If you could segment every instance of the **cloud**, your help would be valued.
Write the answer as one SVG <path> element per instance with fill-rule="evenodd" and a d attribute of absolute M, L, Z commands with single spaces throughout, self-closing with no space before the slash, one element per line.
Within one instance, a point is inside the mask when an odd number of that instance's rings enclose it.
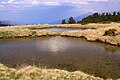
<path fill-rule="evenodd" d="M 37 6 L 46 6 L 50 7 L 53 6 L 51 7 L 56 6 L 60 6 L 65 5 L 74 7 L 79 8 L 84 5 L 87 6 L 85 5 L 94 4 L 92 2 L 96 3 L 105 2 L 120 2 L 120 0 L 115 0 L 117 1 L 113 0 L 10 0 L 4 1 L 6 0 L 1 0 L 0 3 L 0 5 L 3 6 L 1 7 L 5 9 L 5 8 L 9 9 L 13 9 L 17 8 L 15 9 L 21 8 L 19 9 L 24 8 L 25 8 Z"/>
<path fill-rule="evenodd" d="M 98 2 L 109 1 L 107 0 L 86 0 L 89 1 L 98 1 Z"/>
<path fill-rule="evenodd" d="M 8 3 L 11 4 L 16 0 L 8 0 L 7 4 Z"/>
<path fill-rule="evenodd" d="M 109 1 L 107 0 L 8 0 L 7 2 L 3 1 L 0 2 L 2 4 L 14 4 L 12 5 L 17 4 L 24 4 L 28 5 L 26 4 L 31 5 L 41 5 L 39 4 L 45 5 L 49 5 L 53 6 L 67 4 L 88 4 L 88 1 L 96 1 L 94 2 L 99 1 L 99 2 L 102 1 Z"/>

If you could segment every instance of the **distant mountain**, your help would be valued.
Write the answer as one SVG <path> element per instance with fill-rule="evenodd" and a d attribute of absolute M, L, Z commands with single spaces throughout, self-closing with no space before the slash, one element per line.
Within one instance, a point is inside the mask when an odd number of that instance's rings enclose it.
<path fill-rule="evenodd" d="M 88 16 L 94 14 L 92 12 L 88 12 L 90 13 L 83 14 L 79 16 L 73 18 L 77 21 L 79 21 Z M 48 24 L 60 24 L 62 20 L 58 20 L 50 23 Z M 66 21 L 70 20 L 68 19 L 70 18 L 65 18 Z"/>
<path fill-rule="evenodd" d="M 88 16 L 94 14 L 92 12 L 88 12 L 90 13 L 83 14 L 74 18 L 76 21 L 79 21 Z"/>
<path fill-rule="evenodd" d="M 0 20 L 0 26 L 10 26 L 15 25 L 10 21 L 8 21 Z"/>

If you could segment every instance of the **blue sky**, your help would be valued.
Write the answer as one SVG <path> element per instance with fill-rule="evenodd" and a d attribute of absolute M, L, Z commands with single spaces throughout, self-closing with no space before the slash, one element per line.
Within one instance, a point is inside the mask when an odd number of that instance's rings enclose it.
<path fill-rule="evenodd" d="M 66 18 L 72 16 L 76 17 L 90 12 L 94 13 L 95 12 L 107 12 L 120 11 L 120 0 L 0 0 L 0 20 L 5 20 L 14 22 L 24 24 L 32 24 L 45 23 L 49 23 Z"/>

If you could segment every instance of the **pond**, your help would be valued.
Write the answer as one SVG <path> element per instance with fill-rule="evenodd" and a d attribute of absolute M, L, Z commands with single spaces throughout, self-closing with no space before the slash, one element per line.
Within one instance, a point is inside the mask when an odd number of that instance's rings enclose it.
<path fill-rule="evenodd" d="M 32 38 L 6 39 L 0 39 L 0 63 L 1 63 L 9 67 L 16 67 L 28 65 L 32 65 L 39 66 L 42 68 L 64 69 L 70 71 L 74 71 L 79 70 L 92 75 L 97 76 L 104 78 L 114 78 L 112 79 L 120 78 L 120 47 L 114 46 L 112 46 L 107 44 L 96 42 L 89 42 L 84 39 L 80 38 L 76 38 L 64 37 L 56 36 L 58 37 L 46 37 Z"/>
<path fill-rule="evenodd" d="M 48 30 L 56 32 L 63 32 L 67 31 L 80 30 L 85 30 L 89 28 L 64 28 L 54 27 L 52 28 L 41 28 L 38 30 Z"/>

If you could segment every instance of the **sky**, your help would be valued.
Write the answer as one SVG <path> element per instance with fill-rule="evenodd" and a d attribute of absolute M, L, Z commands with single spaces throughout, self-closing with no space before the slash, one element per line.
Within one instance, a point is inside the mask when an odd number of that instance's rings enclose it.
<path fill-rule="evenodd" d="M 61 20 L 62 19 L 67 18 L 71 16 L 76 17 L 84 14 L 91 13 L 100 12 L 98 13 L 107 12 L 120 11 L 120 0 L 0 0 L 0 20 L 9 21 L 16 23 L 23 24 L 45 24 L 50 23 Z"/>

